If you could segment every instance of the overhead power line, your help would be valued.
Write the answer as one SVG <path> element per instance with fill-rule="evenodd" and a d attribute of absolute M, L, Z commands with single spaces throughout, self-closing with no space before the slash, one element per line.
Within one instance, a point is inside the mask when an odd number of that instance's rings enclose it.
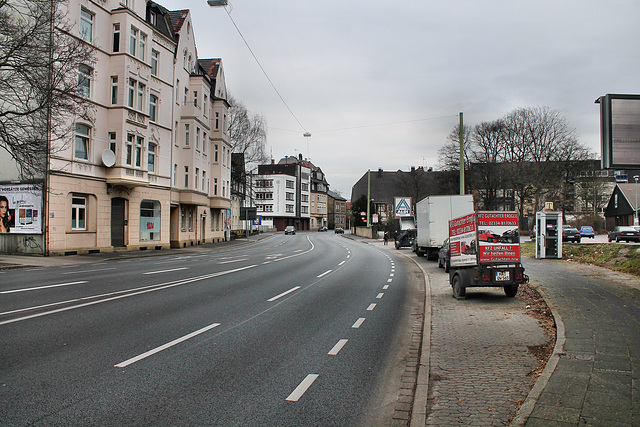
<path fill-rule="evenodd" d="M 284 105 L 292 116 L 304 131 L 306 135 L 309 133 L 300 121 L 286 102 L 281 94 L 278 90 L 273 82 L 260 62 L 250 46 L 246 39 L 233 19 L 228 9 L 225 6 L 225 10 L 229 18 L 234 26 L 256 62 L 261 70 Z"/>

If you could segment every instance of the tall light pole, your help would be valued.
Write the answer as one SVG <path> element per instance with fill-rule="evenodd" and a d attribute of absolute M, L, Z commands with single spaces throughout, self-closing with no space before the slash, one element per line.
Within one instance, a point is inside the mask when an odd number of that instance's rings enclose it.
<path fill-rule="evenodd" d="M 634 176 L 635 184 L 635 196 L 634 217 L 634 225 L 639 225 L 638 216 L 638 180 L 640 176 L 636 175 Z"/>

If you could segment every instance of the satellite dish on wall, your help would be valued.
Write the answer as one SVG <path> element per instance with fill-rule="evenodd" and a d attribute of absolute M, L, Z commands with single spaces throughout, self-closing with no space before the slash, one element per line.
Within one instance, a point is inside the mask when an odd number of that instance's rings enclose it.
<path fill-rule="evenodd" d="M 115 165 L 116 159 L 115 153 L 111 150 L 109 149 L 105 149 L 102 154 L 102 161 L 105 166 L 110 168 L 111 167 Z"/>

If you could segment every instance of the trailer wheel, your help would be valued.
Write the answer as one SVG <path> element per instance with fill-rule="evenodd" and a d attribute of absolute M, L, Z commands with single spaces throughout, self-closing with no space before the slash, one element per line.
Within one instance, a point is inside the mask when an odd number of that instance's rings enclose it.
<path fill-rule="evenodd" d="M 464 285 L 462 283 L 462 279 L 459 274 L 455 274 L 452 280 L 453 297 L 457 299 L 459 299 L 463 298 L 466 294 L 466 288 L 462 286 Z"/>
<path fill-rule="evenodd" d="M 509 286 L 504 286 L 504 291 L 507 297 L 515 297 L 518 291 L 518 285 L 507 285 Z"/>

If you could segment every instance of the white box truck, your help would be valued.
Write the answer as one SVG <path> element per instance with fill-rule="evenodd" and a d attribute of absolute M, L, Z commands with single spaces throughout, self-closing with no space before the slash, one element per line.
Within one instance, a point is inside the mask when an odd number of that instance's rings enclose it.
<path fill-rule="evenodd" d="M 427 258 L 433 260 L 437 259 L 439 249 L 443 243 L 449 236 L 449 221 L 454 218 L 474 212 L 473 198 L 472 195 L 442 195 L 438 196 L 430 196 L 417 203 L 416 210 L 417 235 L 412 248 L 415 253 L 419 256 L 427 255 Z"/>

